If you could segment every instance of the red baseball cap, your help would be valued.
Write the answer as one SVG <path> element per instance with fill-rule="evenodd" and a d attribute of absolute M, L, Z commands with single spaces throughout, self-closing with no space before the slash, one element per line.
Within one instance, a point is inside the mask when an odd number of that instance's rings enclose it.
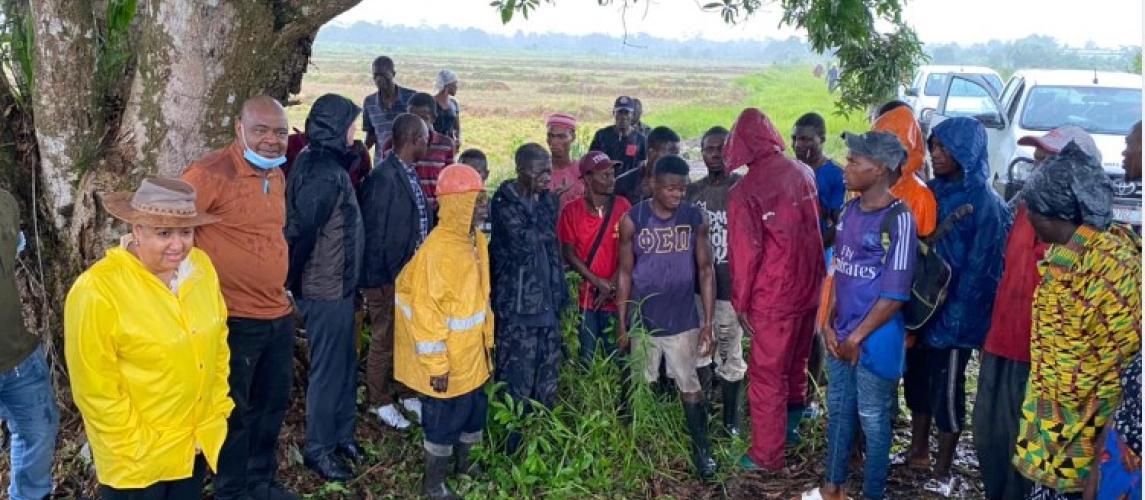
<path fill-rule="evenodd" d="M 607 168 L 616 168 L 614 167 L 623 163 L 611 160 L 609 156 L 605 153 L 600 151 L 591 151 L 582 156 L 578 164 L 578 170 L 581 177 L 591 172 L 603 170 Z"/>
<path fill-rule="evenodd" d="M 1036 147 L 1055 155 L 1061 152 L 1063 148 L 1071 142 L 1075 142 L 1083 152 L 1092 157 L 1100 163 L 1101 159 L 1101 153 L 1090 134 L 1079 127 L 1071 125 L 1066 125 L 1054 129 L 1040 136 L 1028 135 L 1021 138 L 1016 142 L 1020 145 Z"/>

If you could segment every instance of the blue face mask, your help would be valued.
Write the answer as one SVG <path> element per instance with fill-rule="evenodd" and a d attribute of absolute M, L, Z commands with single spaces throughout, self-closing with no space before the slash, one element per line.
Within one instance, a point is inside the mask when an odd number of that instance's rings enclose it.
<path fill-rule="evenodd" d="M 245 140 L 245 134 L 240 134 L 244 147 L 243 157 L 250 163 L 261 170 L 269 170 L 283 165 L 287 159 L 285 155 L 274 158 L 266 158 L 259 155 L 249 148 Z"/>

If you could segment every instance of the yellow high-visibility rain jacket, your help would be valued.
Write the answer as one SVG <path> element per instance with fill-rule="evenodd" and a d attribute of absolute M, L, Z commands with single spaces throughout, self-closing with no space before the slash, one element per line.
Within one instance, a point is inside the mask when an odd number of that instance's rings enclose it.
<path fill-rule="evenodd" d="M 191 477 L 197 448 L 201 450 L 213 471 L 227 431 L 227 419 L 234 405 L 228 394 L 229 352 L 227 341 L 227 311 L 215 271 L 206 253 L 193 248 L 179 271 L 180 282 L 177 295 L 123 246 L 110 249 L 104 257 L 79 276 L 68 294 L 65 307 L 65 354 L 73 397 L 83 417 L 86 433 L 90 442 L 99 483 L 116 488 L 141 488 L 159 482 Z"/>
<path fill-rule="evenodd" d="M 436 398 L 452 398 L 466 394 L 478 388 L 490 377 L 492 362 L 489 351 L 494 345 L 494 321 L 489 301 L 490 293 L 489 263 L 486 239 L 479 230 L 471 238 L 470 231 L 477 193 L 461 193 L 439 196 L 439 223 L 400 274 L 395 284 L 395 378 L 419 393 Z M 430 377 L 449 373 L 447 392 L 435 393 L 429 383 Z"/>

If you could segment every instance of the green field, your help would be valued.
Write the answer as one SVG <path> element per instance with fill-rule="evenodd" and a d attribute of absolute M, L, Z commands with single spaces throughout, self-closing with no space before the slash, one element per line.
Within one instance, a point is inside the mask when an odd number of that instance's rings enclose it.
<path fill-rule="evenodd" d="M 447 68 L 457 71 L 460 81 L 457 98 L 462 108 L 463 148 L 477 147 L 488 154 L 494 180 L 507 178 L 512 171 L 511 158 L 516 147 L 528 142 L 545 143 L 544 117 L 553 112 L 573 113 L 580 121 L 575 153 L 585 152 L 595 130 L 611 123 L 611 104 L 618 94 L 639 97 L 645 105 L 645 122 L 652 126 L 666 125 L 677 131 L 686 141 L 685 156 L 699 160 L 698 139 L 710 126 L 721 125 L 729 128 L 743 107 L 755 106 L 767 113 L 786 137 L 797 117 L 812 110 L 825 116 L 828 128 L 827 154 L 841 160 L 844 153 L 839 131 L 866 129 L 865 117 L 854 114 L 849 117 L 834 115 L 834 100 L 821 79 L 814 78 L 811 67 L 767 66 L 713 66 L 695 62 L 657 63 L 628 62 L 624 68 L 613 61 L 602 63 L 587 59 L 551 59 L 483 54 L 442 54 L 387 52 L 396 62 L 399 84 L 428 92 L 438 69 Z M 291 124 L 301 129 L 311 102 L 324 93 L 338 93 L 359 102 L 375 90 L 369 70 L 374 53 L 363 49 L 324 49 L 318 49 L 295 105 L 288 107 Z"/>

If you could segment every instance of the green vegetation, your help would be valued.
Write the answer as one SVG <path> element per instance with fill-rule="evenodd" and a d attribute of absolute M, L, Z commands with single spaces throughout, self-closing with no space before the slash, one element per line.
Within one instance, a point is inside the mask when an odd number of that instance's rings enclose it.
<path fill-rule="evenodd" d="M 867 129 L 863 116 L 835 114 L 837 96 L 828 94 L 825 81 L 814 76 L 810 66 L 744 66 L 706 65 L 694 62 L 635 62 L 625 65 L 602 65 L 589 59 L 541 58 L 537 57 L 389 51 L 397 63 L 399 84 L 416 89 L 430 89 L 437 70 L 448 67 L 460 74 L 458 98 L 462 108 L 463 149 L 475 147 L 489 155 L 492 185 L 512 176 L 512 155 L 516 148 L 528 142 L 545 143 L 544 117 L 553 112 L 566 112 L 577 116 L 580 122 L 573 150 L 574 157 L 586 152 L 594 131 L 611 123 L 611 105 L 617 95 L 632 95 L 644 101 L 646 124 L 671 126 L 686 140 L 685 157 L 699 161 L 698 141 L 703 132 L 716 124 L 730 128 L 739 112 L 750 105 L 762 109 L 786 138 L 799 115 L 814 110 L 825 117 L 828 128 L 827 153 L 840 162 L 845 153 L 839 132 Z M 336 92 L 359 102 L 375 90 L 368 71 L 373 52 L 349 46 L 319 47 L 296 104 L 287 109 L 291 125 L 301 130 L 311 102 L 324 93 Z"/>
<path fill-rule="evenodd" d="M 835 97 L 828 93 L 825 83 L 812 74 L 811 68 L 794 66 L 768 68 L 759 73 L 743 76 L 735 79 L 734 84 L 744 90 L 747 96 L 736 105 L 714 107 L 698 105 L 679 106 L 649 113 L 645 121 L 651 125 L 666 125 L 671 127 L 684 138 L 698 140 L 707 129 L 715 125 L 721 125 L 729 129 L 744 107 L 757 107 L 767 114 L 779 131 L 784 135 L 790 153 L 790 136 L 793 125 L 800 116 L 808 112 L 817 112 L 823 116 L 827 125 L 828 135 L 825 150 L 828 155 L 841 163 L 846 154 L 844 142 L 838 136 L 842 131 L 859 131 L 868 129 L 869 125 L 863 117 L 834 114 Z"/>
<path fill-rule="evenodd" d="M 578 312 L 571 307 L 562 314 L 561 326 L 569 356 L 561 363 L 557 404 L 550 410 L 536 405 L 525 412 L 525 404 L 512 401 L 499 383 L 490 382 L 485 388 L 490 397 L 488 425 L 483 443 L 474 448 L 474 458 L 485 471 L 479 478 L 455 477 L 449 484 L 457 493 L 468 498 L 645 498 L 651 496 L 670 498 L 701 498 L 722 492 L 730 498 L 745 498 L 759 492 L 759 476 L 741 473 L 735 465 L 748 447 L 746 396 L 741 394 L 742 438 L 729 438 L 721 432 L 719 401 L 709 401 L 711 412 L 710 426 L 713 454 L 720 466 L 715 484 L 706 486 L 694 476 L 689 441 L 677 393 L 659 394 L 643 381 L 642 370 L 648 344 L 646 331 L 633 329 L 633 353 L 625 359 L 606 358 L 599 352 L 594 365 L 585 369 L 576 364 Z M 288 463 L 282 467 L 287 485 L 309 498 L 414 498 L 419 491 L 422 474 L 420 427 L 407 434 L 382 429 L 372 416 L 359 418 L 358 434 L 369 459 L 357 478 L 346 483 L 320 483 L 300 465 L 302 401 L 296 394 L 285 431 Z M 821 420 L 803 425 L 803 442 L 788 452 L 794 467 L 804 468 L 803 480 L 818 477 L 813 467 L 818 464 L 826 443 Z M 631 406 L 633 421 L 630 427 L 623 424 L 619 416 L 620 382 L 626 372 L 634 373 Z M 771 478 L 767 490 L 790 497 L 803 489 L 804 482 Z M 505 454 L 505 443 L 510 431 L 518 431 L 524 436 L 516 454 Z M 579 277 L 570 273 L 569 282 L 573 305 Z M 364 354 L 370 340 L 364 335 L 361 350 Z"/>

